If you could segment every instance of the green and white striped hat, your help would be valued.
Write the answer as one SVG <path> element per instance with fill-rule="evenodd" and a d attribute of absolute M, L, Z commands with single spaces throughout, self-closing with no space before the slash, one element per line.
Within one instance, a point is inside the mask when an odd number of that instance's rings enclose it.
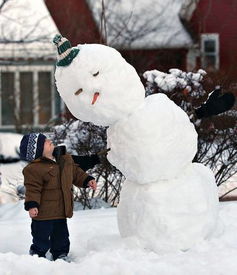
<path fill-rule="evenodd" d="M 72 48 L 71 45 L 70 41 L 64 37 L 60 36 L 62 35 L 57 34 L 54 38 L 53 41 L 56 46 L 57 46 L 58 54 L 58 62 L 55 64 L 58 66 L 66 66 L 70 65 L 73 60 L 77 55 L 79 53 L 79 49 L 77 48 Z"/>

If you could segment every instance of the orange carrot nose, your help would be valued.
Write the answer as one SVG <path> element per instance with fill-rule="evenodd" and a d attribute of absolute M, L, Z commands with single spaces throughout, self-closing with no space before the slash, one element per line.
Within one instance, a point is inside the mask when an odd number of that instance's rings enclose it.
<path fill-rule="evenodd" d="M 93 99 L 91 104 L 93 105 L 96 101 L 100 94 L 101 93 L 98 92 L 94 93 Z"/>

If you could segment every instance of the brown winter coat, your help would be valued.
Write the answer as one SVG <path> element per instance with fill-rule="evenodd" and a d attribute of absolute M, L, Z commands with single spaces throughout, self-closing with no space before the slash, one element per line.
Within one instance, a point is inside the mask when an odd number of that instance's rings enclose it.
<path fill-rule="evenodd" d="M 72 183 L 78 187 L 85 187 L 85 184 L 88 180 L 90 178 L 88 174 L 83 171 L 79 166 L 74 163 L 70 155 L 67 154 L 60 157 L 60 164 L 58 164 L 54 161 L 44 157 L 34 160 L 23 169 L 24 179 L 24 183 L 26 190 L 25 205 L 32 202 L 38 204 L 39 211 L 37 217 L 33 218 L 36 220 L 43 220 L 60 219 L 73 216 L 73 204 Z"/>

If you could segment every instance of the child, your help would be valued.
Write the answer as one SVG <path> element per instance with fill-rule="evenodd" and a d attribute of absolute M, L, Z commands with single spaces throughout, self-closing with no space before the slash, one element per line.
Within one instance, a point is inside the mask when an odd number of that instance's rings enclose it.
<path fill-rule="evenodd" d="M 25 205 L 25 210 L 29 211 L 29 214 L 32 219 L 31 228 L 33 239 L 33 243 L 30 248 L 30 255 L 36 254 L 40 257 L 44 257 L 49 248 L 54 260 L 59 259 L 68 260 L 67 256 L 70 244 L 66 218 L 71 218 L 73 214 L 73 202 L 72 185 L 79 187 L 91 187 L 94 191 L 96 188 L 96 180 L 83 171 L 79 166 L 75 164 L 70 155 L 66 154 L 61 156 L 57 163 L 53 156 L 54 147 L 53 143 L 42 134 L 31 133 L 23 136 L 20 146 L 20 155 L 22 159 L 30 162 L 23 170 L 24 180 L 24 184 L 26 188 Z"/>

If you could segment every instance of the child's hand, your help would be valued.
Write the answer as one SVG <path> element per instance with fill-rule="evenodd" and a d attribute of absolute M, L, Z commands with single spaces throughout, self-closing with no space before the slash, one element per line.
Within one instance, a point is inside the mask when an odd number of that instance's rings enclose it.
<path fill-rule="evenodd" d="M 37 216 L 38 214 L 38 209 L 36 208 L 32 208 L 30 209 L 29 210 L 29 214 L 31 218 L 33 218 Z"/>
<path fill-rule="evenodd" d="M 96 190 L 97 186 L 97 184 L 95 180 L 90 180 L 88 183 L 89 187 L 93 189 L 94 190 Z"/>

